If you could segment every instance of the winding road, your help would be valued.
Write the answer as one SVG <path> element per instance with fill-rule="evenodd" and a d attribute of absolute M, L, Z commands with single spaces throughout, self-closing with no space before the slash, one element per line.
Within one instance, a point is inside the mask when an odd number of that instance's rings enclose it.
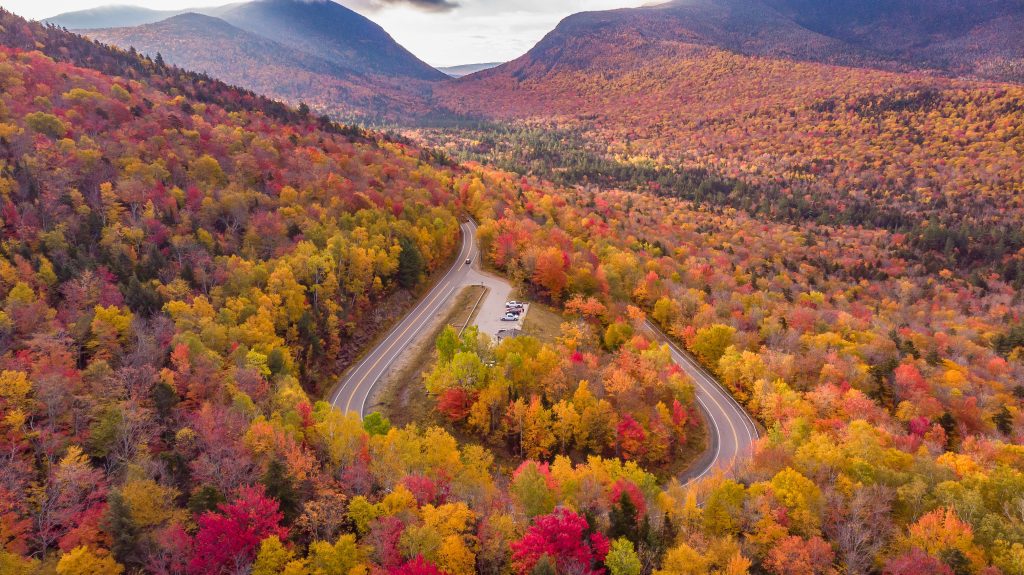
<path fill-rule="evenodd" d="M 506 282 L 483 273 L 477 268 L 479 260 L 475 239 L 476 225 L 470 221 L 461 225 L 462 240 L 459 254 L 453 265 L 419 303 L 395 326 L 380 343 L 346 373 L 330 396 L 330 403 L 345 412 L 354 412 L 365 417 L 368 402 L 376 385 L 399 357 L 417 341 L 430 321 L 465 285 L 485 284 L 502 300 L 512 289 Z M 710 443 L 709 449 L 679 478 L 685 482 L 694 481 L 717 471 L 728 472 L 736 462 L 747 455 L 758 434 L 756 425 L 739 403 L 687 352 L 675 344 L 649 320 L 646 327 L 656 340 L 668 345 L 673 359 L 695 382 L 697 401 L 707 423 Z"/>
<path fill-rule="evenodd" d="M 476 226 L 472 221 L 461 224 L 462 237 L 461 248 L 454 264 L 427 294 L 388 334 L 380 343 L 345 374 L 330 397 L 331 404 L 346 413 L 355 412 L 361 417 L 365 416 L 367 403 L 375 386 L 395 361 L 414 343 L 429 321 L 466 283 L 477 261 L 475 240 Z M 471 258 L 472 264 L 464 263 Z"/>
<path fill-rule="evenodd" d="M 748 455 L 759 434 L 758 430 L 753 420 L 741 406 L 710 373 L 702 367 L 692 355 L 673 342 L 651 321 L 647 320 L 646 327 L 656 340 L 668 345 L 674 362 L 689 375 L 695 384 L 697 401 L 707 423 L 710 445 L 705 452 L 680 478 L 684 483 L 697 480 L 717 471 L 728 472 L 740 460 Z"/>

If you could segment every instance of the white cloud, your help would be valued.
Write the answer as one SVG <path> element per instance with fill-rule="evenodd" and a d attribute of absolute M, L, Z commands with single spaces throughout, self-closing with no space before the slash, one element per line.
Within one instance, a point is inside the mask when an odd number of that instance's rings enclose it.
<path fill-rule="evenodd" d="M 426 13 L 407 6 L 390 6 L 374 10 L 348 4 L 376 21 L 403 45 L 429 63 L 442 66 L 460 64 L 511 60 L 525 53 L 564 17 L 583 10 L 600 10 L 649 4 L 651 0 L 461 0 L 458 7 L 446 12 Z"/>

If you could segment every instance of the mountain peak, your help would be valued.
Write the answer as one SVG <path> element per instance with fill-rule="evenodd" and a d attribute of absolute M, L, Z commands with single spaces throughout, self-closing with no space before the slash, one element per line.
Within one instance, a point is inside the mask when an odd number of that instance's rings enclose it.
<path fill-rule="evenodd" d="M 380 26 L 352 10 L 329 0 L 256 0 L 235 5 L 220 14 L 223 19 L 240 28 L 272 39 L 288 47 L 306 52 L 347 66 L 362 72 L 383 76 L 408 77 L 425 80 L 442 79 L 445 75 L 420 60 L 400 45 Z"/>

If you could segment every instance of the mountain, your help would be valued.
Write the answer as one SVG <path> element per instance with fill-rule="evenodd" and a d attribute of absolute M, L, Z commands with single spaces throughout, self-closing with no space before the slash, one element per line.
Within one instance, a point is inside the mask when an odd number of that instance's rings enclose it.
<path fill-rule="evenodd" d="M 361 15 L 330 0 L 255 0 L 229 7 L 219 14 L 222 19 L 239 28 L 274 40 L 293 49 L 300 50 L 343 65 L 359 73 L 424 80 L 444 80 L 445 75 L 420 60 L 400 45 L 380 26 Z"/>
<path fill-rule="evenodd" d="M 425 64 L 399 45 L 380 27 L 362 16 L 333 2 L 292 0 L 257 0 L 252 2 L 205 10 L 203 14 L 190 12 L 139 26 L 84 30 L 91 38 L 125 48 L 133 47 L 154 58 L 158 52 L 166 62 L 188 69 L 203 71 L 241 86 L 294 103 L 305 102 L 318 111 L 341 116 L 386 117 L 390 118 L 423 110 L 429 82 L 448 77 Z"/>
<path fill-rule="evenodd" d="M 463 77 L 478 72 L 500 66 L 503 62 L 495 62 L 491 63 L 469 64 L 437 68 L 442 72 L 451 77 L 456 78 Z"/>
<path fill-rule="evenodd" d="M 338 112 L 355 113 L 355 95 L 364 79 L 342 65 L 282 45 L 264 37 L 239 29 L 220 19 L 194 13 L 185 13 L 154 23 L 135 27 L 89 30 L 89 36 L 107 43 L 133 48 L 152 57 L 159 53 L 165 61 L 219 78 L 225 81 L 290 101 L 307 101 L 311 105 L 325 106 L 334 103 L 347 104 L 349 109 L 338 108 Z"/>
<path fill-rule="evenodd" d="M 956 75 L 971 75 L 1000 80 L 1024 81 L 1024 3 L 1020 0 L 969 0 L 963 1 L 891 0 L 820 2 L 809 0 L 678 0 L 664 4 L 639 8 L 579 13 L 565 19 L 513 68 L 528 61 L 541 67 L 585 65 L 591 55 L 578 47 L 595 42 L 617 43 L 621 47 L 634 40 L 646 43 L 683 43 L 711 46 L 743 54 L 892 70 L 933 69 Z"/>
<path fill-rule="evenodd" d="M 45 19 L 47 23 L 70 29 L 79 30 L 135 26 L 152 23 L 180 14 L 183 11 L 165 10 L 155 10 L 137 6 L 117 5 L 99 7 L 91 9 L 64 13 Z"/>
<path fill-rule="evenodd" d="M 826 3 L 810 0 L 763 0 L 770 6 L 803 27 L 914 65 L 938 68 L 958 74 L 973 74 L 983 77 L 1016 81 L 1024 80 L 1024 5 L 1021 0 L 837 0 Z"/>
<path fill-rule="evenodd" d="M 150 46 L 160 51 L 160 44 L 171 44 L 176 39 L 159 37 L 153 28 L 141 31 L 113 32 L 109 29 L 151 25 L 171 17 L 187 13 L 194 13 L 219 18 L 240 29 L 271 40 L 294 51 L 301 51 L 342 66 L 354 73 L 425 80 L 442 80 L 446 75 L 422 61 L 400 45 L 380 26 L 356 12 L 329 0 L 254 0 L 216 7 L 177 11 L 160 11 L 130 6 L 111 6 L 77 12 L 70 12 L 47 19 L 49 23 L 75 30 L 88 30 L 91 36 L 115 38 L 146 35 Z M 191 34 L 192 38 L 201 40 L 201 34 Z"/>
<path fill-rule="evenodd" d="M 940 39 L 927 49 L 905 52 L 836 32 L 822 24 L 817 31 L 799 25 L 780 0 L 772 0 L 779 8 L 754 0 L 695 0 L 647 8 L 585 13 L 569 17 L 524 56 L 501 66 L 432 87 L 437 107 L 456 116 L 522 123 L 526 128 L 551 127 L 562 133 L 578 134 L 587 152 L 605 160 L 622 162 L 625 172 L 643 164 L 715 174 L 750 187 L 734 194 L 706 187 L 692 199 L 714 198 L 730 206 L 897 229 L 936 217 L 958 226 L 970 221 L 978 228 L 963 235 L 976 238 L 985 229 L 1012 230 L 1023 198 L 1009 191 L 1024 185 L 1024 142 L 1017 128 L 1024 115 L 1024 86 L 953 77 L 960 64 L 980 73 L 992 50 L 962 51 L 962 57 L 939 73 L 928 65 L 928 57 L 960 42 L 957 29 L 920 25 Z M 562 151 L 565 147 L 557 133 L 533 147 Z M 629 172 L 629 178 L 644 184 L 661 179 L 660 174 Z M 996 46 L 1011 47 L 1021 39 L 1009 35 Z M 871 12 L 863 17 L 875 23 L 884 17 Z M 859 28 L 837 18 L 851 33 Z M 548 158 L 526 157 L 525 165 Z"/>
<path fill-rule="evenodd" d="M 176 10 L 158 10 L 132 5 L 111 5 L 78 11 L 67 12 L 45 19 L 43 22 L 72 30 L 89 30 L 110 28 L 131 27 L 155 23 L 171 17 L 187 13 L 198 13 L 214 17 L 220 16 L 224 11 L 234 8 L 237 4 L 227 4 L 219 6 L 213 6 Z"/>
<path fill-rule="evenodd" d="M 587 67 L 596 51 L 588 49 L 601 44 L 620 49 L 631 47 L 635 41 L 654 45 L 656 55 L 658 44 L 684 43 L 713 46 L 740 53 L 814 60 L 856 65 L 861 65 L 878 58 L 865 50 L 852 46 L 843 41 L 802 27 L 775 9 L 758 0 L 683 0 L 666 4 L 640 8 L 578 13 L 565 19 L 526 55 L 518 60 L 519 64 L 529 61 L 545 67 L 558 66 Z"/>

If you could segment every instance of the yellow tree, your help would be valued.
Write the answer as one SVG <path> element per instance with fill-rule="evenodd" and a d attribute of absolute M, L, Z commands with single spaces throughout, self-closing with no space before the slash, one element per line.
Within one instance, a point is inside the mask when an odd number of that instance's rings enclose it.
<path fill-rule="evenodd" d="M 119 563 L 104 550 L 94 550 L 86 546 L 79 546 L 64 554 L 59 561 L 56 568 L 57 575 L 121 575 L 124 571 L 124 566 Z"/>
<path fill-rule="evenodd" d="M 369 572 L 365 562 L 368 554 L 367 549 L 357 544 L 354 534 L 344 534 L 333 544 L 322 541 L 317 541 L 310 544 L 307 559 L 308 570 L 313 575 L 360 575 Z"/>
<path fill-rule="evenodd" d="M 699 329 L 690 342 L 690 348 L 706 365 L 716 368 L 720 359 L 731 344 L 737 330 L 729 325 L 715 324 L 710 326 Z"/>

